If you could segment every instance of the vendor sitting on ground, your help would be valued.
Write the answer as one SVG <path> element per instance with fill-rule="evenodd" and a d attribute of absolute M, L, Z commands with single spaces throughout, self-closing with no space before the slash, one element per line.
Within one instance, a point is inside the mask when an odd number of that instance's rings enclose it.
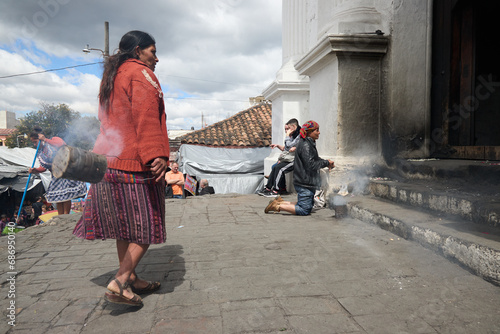
<path fill-rule="evenodd" d="M 39 216 L 42 215 L 42 209 L 44 205 L 43 201 L 41 196 L 37 196 L 39 197 L 36 197 L 36 201 L 32 204 L 33 218 L 34 224 L 37 221 Z"/>
<path fill-rule="evenodd" d="M 9 220 L 6 214 L 2 214 L 1 216 L 0 223 L 0 235 L 8 224 L 9 222 Z"/>
<path fill-rule="evenodd" d="M 265 209 L 265 213 L 285 211 L 297 215 L 305 216 L 310 214 L 314 205 L 314 195 L 316 190 L 320 188 L 321 182 L 319 171 L 322 168 L 327 167 L 331 170 L 334 166 L 334 161 L 330 160 L 321 159 L 318 155 L 316 147 L 316 140 L 318 140 L 320 133 L 318 124 L 312 120 L 302 125 L 300 132 L 301 139 L 300 139 L 296 149 L 294 173 L 294 187 L 298 194 L 298 199 L 297 203 L 285 201 L 279 196 L 272 200 Z"/>
<path fill-rule="evenodd" d="M 215 194 L 214 188 L 211 185 L 210 187 L 207 179 L 203 179 L 200 181 L 200 185 L 199 194 L 197 195 Z"/>

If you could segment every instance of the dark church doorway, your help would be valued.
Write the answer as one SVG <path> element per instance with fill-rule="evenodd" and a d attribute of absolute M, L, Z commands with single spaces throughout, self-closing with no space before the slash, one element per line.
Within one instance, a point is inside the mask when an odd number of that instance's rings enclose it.
<path fill-rule="evenodd" d="M 498 14 L 500 10 L 500 0 L 435 0 L 433 8 L 433 36 L 431 118 L 431 153 L 434 157 L 447 158 L 493 160 L 500 160 L 500 61 L 497 55 L 497 47 L 499 36 Z"/>

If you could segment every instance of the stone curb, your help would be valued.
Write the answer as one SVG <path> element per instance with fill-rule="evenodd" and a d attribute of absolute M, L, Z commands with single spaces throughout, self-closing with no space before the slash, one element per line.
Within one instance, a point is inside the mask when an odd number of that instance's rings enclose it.
<path fill-rule="evenodd" d="M 416 206 L 438 212 L 459 216 L 475 223 L 483 224 L 487 224 L 494 227 L 500 227 L 500 203 L 495 196 L 482 196 L 471 199 L 471 195 L 457 193 L 453 191 L 447 191 L 440 189 L 435 184 L 435 189 L 428 189 L 424 186 L 390 181 L 375 181 L 370 182 L 370 191 L 373 195 L 399 203 Z"/>
<path fill-rule="evenodd" d="M 350 217 L 374 224 L 403 238 L 415 241 L 427 248 L 429 248 L 449 259 L 456 262 L 473 273 L 494 284 L 500 286 L 500 250 L 455 236 L 453 236 L 445 231 L 438 231 L 439 228 L 431 228 L 423 226 L 415 222 L 421 219 L 415 219 L 415 214 L 411 214 L 413 210 L 402 208 L 398 208 L 398 216 L 404 218 L 393 218 L 392 214 L 384 213 L 383 209 L 367 208 L 365 204 L 369 201 L 377 201 L 376 199 L 364 198 L 359 201 L 355 201 L 348 203 Z M 428 219 L 429 222 L 437 219 L 430 215 L 419 212 L 418 215 Z M 440 226 L 454 222 L 446 220 L 441 220 Z"/>

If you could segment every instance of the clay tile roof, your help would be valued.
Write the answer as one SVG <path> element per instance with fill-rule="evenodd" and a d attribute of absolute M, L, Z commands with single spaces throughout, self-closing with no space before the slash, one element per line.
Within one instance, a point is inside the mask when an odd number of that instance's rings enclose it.
<path fill-rule="evenodd" d="M 13 134 L 18 130 L 16 129 L 0 129 L 0 135 L 5 136 L 9 136 Z"/>
<path fill-rule="evenodd" d="M 189 144 L 195 144 L 211 146 L 252 147 L 265 147 L 270 145 L 272 134 L 272 107 L 270 103 L 261 103 L 238 113 L 229 118 L 199 130 L 191 132 L 178 138 L 182 143 Z"/>

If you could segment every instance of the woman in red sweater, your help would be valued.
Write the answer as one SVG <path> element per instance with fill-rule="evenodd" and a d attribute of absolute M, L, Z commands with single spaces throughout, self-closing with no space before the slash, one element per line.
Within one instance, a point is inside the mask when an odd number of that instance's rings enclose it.
<path fill-rule="evenodd" d="M 79 237 L 91 240 L 98 239 L 115 239 L 119 262 L 119 269 L 114 279 L 108 285 L 105 297 L 109 302 L 141 306 L 143 301 L 138 295 L 144 293 L 150 293 L 160 288 L 160 282 L 149 282 L 137 277 L 135 268 L 151 244 L 165 243 L 166 239 L 165 220 L 165 183 L 164 178 L 168 163 L 169 147 L 163 98 L 163 94 L 158 80 L 153 72 L 157 62 L 155 40 L 149 34 L 139 31 L 130 31 L 121 38 L 118 52 L 106 59 L 99 94 L 99 119 L 101 123 L 100 133 L 96 141 L 93 152 L 107 156 L 108 168 L 102 182 L 91 185 L 82 216 L 73 233 Z"/>

